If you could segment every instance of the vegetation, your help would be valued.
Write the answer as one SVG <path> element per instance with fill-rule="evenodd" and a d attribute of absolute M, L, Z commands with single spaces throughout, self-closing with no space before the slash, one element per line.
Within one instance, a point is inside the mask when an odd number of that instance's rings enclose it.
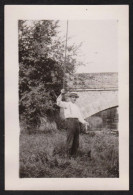
<path fill-rule="evenodd" d="M 25 122 L 27 129 L 33 129 L 40 125 L 42 117 L 48 120 L 54 120 L 55 116 L 58 112 L 58 109 L 55 104 L 56 98 L 59 94 L 63 84 L 63 79 L 64 75 L 63 71 L 64 67 L 64 59 L 65 39 L 60 37 L 58 31 L 58 21 L 46 20 L 33 21 L 29 21 L 19 20 L 19 74 L 19 108 L 20 120 Z M 76 53 L 78 46 L 73 45 L 69 45 L 67 48 L 66 71 L 66 75 L 72 74 L 74 72 L 76 64 Z M 65 84 L 67 88 L 67 80 Z"/>
<path fill-rule="evenodd" d="M 31 134 L 27 136 L 27 133 L 22 133 L 20 137 L 20 177 L 28 178 L 32 177 L 33 178 L 39 178 L 43 177 L 47 178 L 80 177 L 78 178 L 95 177 L 103 178 L 110 177 L 108 178 L 115 177 L 119 177 L 118 149 L 118 137 L 107 130 L 100 131 L 96 132 L 90 131 L 89 134 L 80 134 L 80 147 L 76 158 L 67 158 L 65 150 L 66 150 L 65 146 L 66 138 L 66 131 L 58 131 L 53 130 L 49 131 L 41 131 L 36 134 Z M 91 154 L 89 153 L 91 149 Z"/>

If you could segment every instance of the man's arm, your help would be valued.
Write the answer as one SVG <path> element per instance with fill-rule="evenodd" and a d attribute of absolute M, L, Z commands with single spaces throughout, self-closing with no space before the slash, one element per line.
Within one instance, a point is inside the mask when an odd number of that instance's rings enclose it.
<path fill-rule="evenodd" d="M 84 119 L 79 109 L 79 118 L 78 118 L 81 123 L 85 125 L 85 133 L 88 133 L 88 126 L 90 126 L 90 124 L 86 121 Z"/>
<path fill-rule="evenodd" d="M 67 102 L 62 101 L 62 97 L 65 92 L 63 88 L 61 91 L 61 93 L 58 97 L 57 100 L 57 104 L 59 107 L 66 108 L 67 106 Z"/>
<path fill-rule="evenodd" d="M 78 108 L 79 112 L 78 114 L 79 118 L 78 116 L 79 121 L 83 124 L 88 124 L 88 125 L 90 124 L 86 121 L 84 119 L 79 109 Z"/>
<path fill-rule="evenodd" d="M 79 110 L 78 115 L 79 117 L 78 118 L 81 123 L 85 125 L 86 133 L 87 131 L 87 127 L 90 126 L 88 122 L 84 120 L 84 119 L 79 108 L 77 109 Z"/>

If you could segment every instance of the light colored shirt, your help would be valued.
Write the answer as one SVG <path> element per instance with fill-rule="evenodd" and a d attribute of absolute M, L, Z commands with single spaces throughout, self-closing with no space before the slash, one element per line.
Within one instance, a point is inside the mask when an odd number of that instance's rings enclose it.
<path fill-rule="evenodd" d="M 64 112 L 65 118 L 78 118 L 79 121 L 84 124 L 85 122 L 86 124 L 86 122 L 83 117 L 77 105 L 71 102 L 68 102 L 62 101 L 62 95 L 60 95 L 57 99 L 57 105 L 60 107 L 64 108 Z"/>

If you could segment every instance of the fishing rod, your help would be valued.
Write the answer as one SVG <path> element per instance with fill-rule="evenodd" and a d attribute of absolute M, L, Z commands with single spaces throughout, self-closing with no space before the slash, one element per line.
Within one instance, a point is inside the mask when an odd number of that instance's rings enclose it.
<path fill-rule="evenodd" d="M 66 30 L 66 34 L 65 47 L 65 56 L 64 61 L 63 74 L 63 89 L 65 90 L 65 80 L 66 66 L 66 62 L 67 50 L 67 46 L 68 32 L 68 19 L 67 21 Z M 60 108 L 60 115 L 62 119 L 65 119 L 64 113 L 64 109 L 62 108 Z M 64 102 L 65 98 L 65 94 L 63 94 L 62 99 Z M 65 92 L 66 94 L 66 91 L 64 91 Z"/>
<path fill-rule="evenodd" d="M 64 74 L 63 81 L 63 89 L 65 89 L 65 80 L 66 66 L 66 62 L 67 50 L 67 46 L 68 32 L 68 20 L 67 20 L 66 33 L 66 38 L 65 51 L 64 65 L 63 74 Z"/>

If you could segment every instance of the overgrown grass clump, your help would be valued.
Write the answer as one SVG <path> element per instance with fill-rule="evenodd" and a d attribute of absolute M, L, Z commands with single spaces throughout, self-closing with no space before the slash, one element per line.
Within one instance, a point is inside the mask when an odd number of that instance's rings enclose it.
<path fill-rule="evenodd" d="M 40 178 L 42 177 L 49 178 L 77 177 L 81 178 L 92 177 L 103 178 L 110 177 L 108 178 L 115 177 L 119 177 L 118 144 L 118 136 L 112 134 L 107 129 L 106 131 L 94 132 L 90 131 L 89 134 L 80 134 L 80 145 L 78 153 L 76 158 L 68 158 L 66 155 L 66 131 L 55 131 L 45 132 L 33 134 L 21 133 L 20 138 L 20 178 Z"/>

